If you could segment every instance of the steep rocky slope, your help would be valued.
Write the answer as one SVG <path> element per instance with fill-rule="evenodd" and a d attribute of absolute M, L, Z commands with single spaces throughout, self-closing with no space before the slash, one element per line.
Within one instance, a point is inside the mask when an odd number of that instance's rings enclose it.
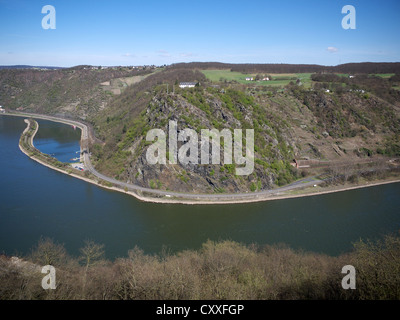
<path fill-rule="evenodd" d="M 328 93 L 322 90 L 305 90 L 297 86 L 287 88 L 283 92 L 255 91 L 239 85 L 231 85 L 217 87 L 204 84 L 197 88 L 191 89 L 177 89 L 168 93 L 161 87 L 156 90 L 141 113 L 133 119 L 122 117 L 115 121 L 112 126 L 114 134 L 107 135 L 104 146 L 94 146 L 93 158 L 97 163 L 98 169 L 122 180 L 148 187 L 191 192 L 248 192 L 268 189 L 289 183 L 300 177 L 301 172 L 293 167 L 293 159 L 310 159 L 355 161 L 394 148 L 394 155 L 399 155 L 397 141 L 400 128 L 398 107 L 387 102 L 373 95 L 367 97 L 358 92 Z M 254 129 L 255 145 L 255 164 L 253 173 L 247 176 L 239 176 L 235 174 L 238 164 L 200 164 L 201 129 L 213 129 L 221 131 L 225 128 L 232 130 L 241 128 L 245 137 L 244 129 Z M 168 164 L 150 165 L 146 158 L 146 151 L 153 142 L 146 142 L 146 134 L 151 129 L 162 129 L 168 142 L 169 123 L 176 120 L 179 131 L 187 128 L 195 130 L 198 135 L 198 165 Z M 177 149 L 184 143 L 180 142 Z M 223 155 L 221 147 L 221 160 Z"/>
<path fill-rule="evenodd" d="M 380 77 L 361 74 L 351 78 L 342 75 L 322 73 L 312 75 L 311 87 L 292 83 L 284 87 L 259 86 L 255 84 L 243 85 L 232 82 L 211 83 L 198 69 L 184 65 L 161 69 L 135 70 L 124 68 L 96 70 L 79 67 L 68 69 L 47 71 L 31 70 L 0 70 L 0 100 L 7 108 L 83 119 L 91 125 L 98 140 L 90 146 L 93 162 L 97 170 L 114 178 L 146 187 L 168 190 L 208 193 L 234 192 L 249 192 L 268 189 L 287 184 L 306 174 L 294 166 L 294 159 L 311 159 L 327 161 L 346 161 L 353 163 L 363 159 L 378 156 L 400 157 L 400 93 L 396 88 L 399 83 L 399 76 Z M 246 144 L 246 129 L 254 129 L 254 169 L 250 175 L 237 175 L 236 169 L 244 166 L 235 161 L 228 163 L 224 160 L 225 141 L 221 140 L 220 161 L 217 165 L 201 162 L 201 129 L 227 130 L 233 135 L 235 129 L 242 129 L 243 151 Z M 190 128 L 198 134 L 198 164 L 169 163 L 171 149 L 166 146 L 167 164 L 149 164 L 146 154 L 155 142 L 145 140 L 150 129 L 161 129 L 168 143 L 170 121 L 176 122 L 178 133 Z M 199 84 L 194 88 L 178 88 L 181 81 L 195 81 Z M 180 141 L 177 146 L 178 151 L 186 142 Z"/>

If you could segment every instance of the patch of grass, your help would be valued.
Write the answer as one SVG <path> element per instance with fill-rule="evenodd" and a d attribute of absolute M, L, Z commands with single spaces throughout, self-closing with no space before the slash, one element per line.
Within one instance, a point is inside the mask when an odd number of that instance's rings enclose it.
<path fill-rule="evenodd" d="M 186 171 L 183 171 L 183 172 L 177 175 L 180 180 L 185 183 L 187 183 L 189 181 L 189 177 Z"/>
<path fill-rule="evenodd" d="M 390 73 L 388 74 L 370 74 L 370 76 L 374 76 L 379 77 L 385 79 L 391 78 L 391 77 L 396 75 L 394 73 Z"/>
<path fill-rule="evenodd" d="M 241 84 L 256 85 L 278 87 L 283 87 L 289 84 L 291 81 L 296 82 L 297 79 L 300 79 L 304 86 L 311 87 L 311 73 L 305 73 L 277 74 L 271 74 L 272 78 L 270 81 L 247 81 L 246 78 L 251 77 L 255 78 L 257 75 L 257 73 L 252 73 L 248 74 L 237 72 L 229 71 L 231 70 L 200 70 L 210 81 L 215 82 L 231 82 L 233 81 Z"/>
<path fill-rule="evenodd" d="M 161 189 L 162 185 L 162 184 L 158 179 L 156 180 L 151 180 L 149 181 L 149 185 L 151 189 Z"/>
<path fill-rule="evenodd" d="M 225 193 L 225 189 L 220 187 L 216 187 L 214 190 L 215 193 Z"/>

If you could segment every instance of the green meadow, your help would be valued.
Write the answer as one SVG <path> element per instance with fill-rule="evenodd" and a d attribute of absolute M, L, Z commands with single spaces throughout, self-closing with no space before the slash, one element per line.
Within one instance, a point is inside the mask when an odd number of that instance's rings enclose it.
<path fill-rule="evenodd" d="M 255 78 L 257 74 L 260 74 L 262 76 L 267 75 L 263 73 L 253 73 L 248 74 L 237 72 L 233 72 L 229 70 L 201 70 L 202 72 L 210 81 L 215 82 L 235 81 L 242 84 L 268 86 L 272 86 L 281 87 L 285 86 L 290 83 L 290 81 L 296 82 L 298 78 L 306 87 L 311 85 L 311 73 L 303 73 L 269 74 L 267 74 L 273 78 L 269 81 L 247 81 L 246 78 L 251 77 Z"/>
<path fill-rule="evenodd" d="M 391 74 L 372 74 L 370 75 L 375 76 L 387 79 L 388 78 L 390 78 L 396 74 L 392 73 L 389 73 Z"/>

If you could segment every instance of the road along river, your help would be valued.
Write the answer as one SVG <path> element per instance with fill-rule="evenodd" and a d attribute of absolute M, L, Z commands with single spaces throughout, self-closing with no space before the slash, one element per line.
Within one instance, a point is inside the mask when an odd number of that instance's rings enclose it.
<path fill-rule="evenodd" d="M 77 255 L 86 238 L 104 244 L 108 259 L 126 255 L 128 250 L 138 246 L 148 253 L 158 253 L 165 247 L 175 252 L 187 249 L 198 249 L 207 240 L 232 240 L 248 244 L 252 243 L 265 244 L 285 243 L 293 248 L 336 255 L 351 249 L 352 243 L 362 238 L 378 239 L 389 233 L 400 231 L 400 184 L 396 183 L 349 191 L 301 198 L 243 204 L 196 206 L 169 204 L 145 203 L 125 194 L 108 190 L 50 169 L 32 161 L 18 149 L 19 138 L 26 125 L 23 117 L 0 117 L 0 178 L 0 253 L 12 254 L 28 252 L 41 236 L 51 238 L 64 245 L 71 254 Z M 55 149 L 72 141 L 51 140 L 54 136 L 69 135 L 72 130 L 71 126 L 40 121 L 40 128 L 34 142 L 36 147 L 44 146 L 44 140 L 50 140 Z M 77 136 L 77 144 L 70 147 L 74 153 L 80 140 Z"/>
<path fill-rule="evenodd" d="M 85 166 L 88 171 L 98 178 L 114 186 L 109 189 L 127 193 L 143 201 L 162 203 L 175 203 L 198 204 L 216 204 L 239 203 L 257 202 L 279 198 L 293 197 L 284 194 L 285 192 L 315 186 L 324 182 L 318 179 L 308 178 L 283 187 L 271 190 L 265 190 L 257 192 L 229 194 L 194 194 L 160 190 L 148 188 L 137 185 L 122 182 L 102 174 L 95 170 L 91 162 L 88 144 L 89 138 L 89 131 L 87 125 L 77 121 L 65 119 L 44 115 L 18 113 L 13 115 L 47 120 L 62 123 L 80 128 L 82 133 L 81 138 L 81 149 Z M 81 177 L 75 176 L 89 182 L 97 184 L 98 182 Z"/>

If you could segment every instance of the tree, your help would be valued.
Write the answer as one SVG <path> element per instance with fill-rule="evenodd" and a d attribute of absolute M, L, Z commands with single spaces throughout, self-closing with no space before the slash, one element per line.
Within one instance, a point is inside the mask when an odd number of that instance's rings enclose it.
<path fill-rule="evenodd" d="M 83 277 L 82 298 L 85 298 L 86 292 L 87 275 L 90 267 L 98 263 L 103 260 L 105 252 L 104 251 L 104 245 L 100 244 L 96 244 L 94 241 L 90 240 L 86 240 L 85 242 L 85 246 L 84 247 L 80 249 L 81 254 L 80 260 L 84 262 L 85 264 L 85 269 Z"/>
<path fill-rule="evenodd" d="M 33 250 L 31 254 L 32 261 L 41 265 L 42 266 L 48 265 L 57 266 L 64 266 L 68 259 L 67 253 L 63 245 L 54 243 L 53 239 L 47 238 L 41 238 L 39 241 L 37 246 Z"/>
<path fill-rule="evenodd" d="M 86 268 L 88 268 L 102 260 L 104 257 L 104 245 L 102 244 L 97 244 L 93 241 L 91 240 L 87 240 L 85 241 L 85 245 L 84 247 L 80 249 L 81 255 L 81 260 L 85 262 Z"/>

